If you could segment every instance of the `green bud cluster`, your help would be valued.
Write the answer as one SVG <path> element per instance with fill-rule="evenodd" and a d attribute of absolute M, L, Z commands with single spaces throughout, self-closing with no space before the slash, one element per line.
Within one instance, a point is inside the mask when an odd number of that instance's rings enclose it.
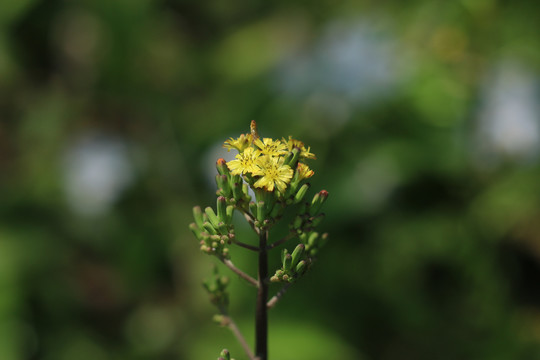
<path fill-rule="evenodd" d="M 328 197 L 328 193 L 326 190 L 322 190 L 314 196 L 311 202 L 307 202 L 303 203 L 297 215 L 293 221 L 290 225 L 291 230 L 297 232 L 298 235 L 311 230 L 320 224 L 323 219 L 324 219 L 325 215 L 324 213 L 320 213 L 320 209 Z"/>
<path fill-rule="evenodd" d="M 217 213 L 213 208 L 209 207 L 205 208 L 204 214 L 199 206 L 193 207 L 193 215 L 196 223 L 191 223 L 189 227 L 200 242 L 200 250 L 210 255 L 215 255 L 224 258 L 229 258 L 229 249 L 227 245 L 231 243 L 235 236 L 234 226 L 232 224 L 232 220 L 234 209 L 234 205 L 228 205 L 224 196 L 219 196 L 217 200 Z"/>
<path fill-rule="evenodd" d="M 312 260 L 306 256 L 306 248 L 304 244 L 298 244 L 290 255 L 287 249 L 283 249 L 281 257 L 282 265 L 270 279 L 273 282 L 287 282 L 292 283 L 306 272 Z"/>
<path fill-rule="evenodd" d="M 215 266 L 213 276 L 203 281 L 203 286 L 209 294 L 210 300 L 213 304 L 219 307 L 224 307 L 228 306 L 229 300 L 229 296 L 226 289 L 229 283 L 229 278 L 225 276 L 219 275 L 218 270 Z"/>
<path fill-rule="evenodd" d="M 287 282 L 291 283 L 295 281 L 300 277 L 304 275 L 314 261 L 319 249 L 326 243 L 328 235 L 326 233 L 321 236 L 313 230 L 324 218 L 325 214 L 319 212 L 321 207 L 328 197 L 328 192 L 324 190 L 316 194 L 311 201 L 303 204 L 298 214 L 290 225 L 291 231 L 295 232 L 300 242 L 290 255 L 287 249 L 283 249 L 281 258 L 282 266 L 269 280 L 273 282 Z"/>

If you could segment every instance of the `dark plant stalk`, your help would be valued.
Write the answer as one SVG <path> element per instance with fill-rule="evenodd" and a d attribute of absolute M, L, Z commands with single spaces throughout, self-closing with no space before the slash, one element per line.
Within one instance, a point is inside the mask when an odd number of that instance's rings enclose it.
<path fill-rule="evenodd" d="M 258 360 L 268 360 L 268 354 L 267 345 L 268 339 L 268 323 L 267 310 L 268 286 L 267 282 L 268 270 L 268 261 L 266 245 L 267 243 L 268 235 L 267 231 L 261 231 L 259 233 L 259 246 L 258 277 L 258 288 L 256 308 L 255 337 L 256 342 L 255 349 L 256 356 Z"/>

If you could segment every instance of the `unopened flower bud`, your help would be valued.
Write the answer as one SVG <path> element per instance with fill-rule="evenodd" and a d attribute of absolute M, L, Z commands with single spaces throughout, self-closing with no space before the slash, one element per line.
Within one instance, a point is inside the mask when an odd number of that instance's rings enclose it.
<path fill-rule="evenodd" d="M 228 205 L 226 208 L 226 223 L 229 224 L 232 222 L 234 211 L 234 206 L 232 205 Z"/>
<path fill-rule="evenodd" d="M 203 226 L 203 221 L 204 223 L 202 211 L 200 206 L 195 206 L 193 209 L 193 214 L 195 222 L 199 228 L 202 228 Z"/>
<path fill-rule="evenodd" d="M 219 196 L 217 199 L 217 216 L 219 220 L 225 223 L 227 222 L 227 217 L 226 213 L 227 203 L 226 198 L 223 196 Z"/>
<path fill-rule="evenodd" d="M 221 353 L 220 354 L 220 358 L 224 360 L 231 360 L 230 358 L 230 354 L 228 350 L 227 349 L 223 349 Z"/>
<path fill-rule="evenodd" d="M 296 204 L 300 202 L 304 197 L 308 190 L 310 186 L 309 184 L 304 184 L 296 193 L 294 197 L 293 203 Z"/>
<path fill-rule="evenodd" d="M 218 175 L 220 174 L 216 175 L 216 184 L 218 188 L 217 194 L 220 195 L 227 196 L 225 197 L 230 197 L 231 193 L 231 189 L 230 185 L 228 181 L 228 177 L 225 175 Z"/>
<path fill-rule="evenodd" d="M 222 158 L 221 158 L 217 160 L 216 165 L 217 170 L 220 175 L 228 176 L 230 172 L 227 165 L 226 166 L 226 161 Z"/>
<path fill-rule="evenodd" d="M 291 256 L 291 267 L 295 267 L 297 265 L 301 258 L 303 254 L 305 249 L 305 245 L 304 244 L 301 244 L 297 245 L 293 252 Z"/>
<path fill-rule="evenodd" d="M 201 231 L 198 226 L 194 223 L 191 223 L 189 226 L 190 229 L 196 237 L 196 238 L 200 240 L 201 238 Z"/>
<path fill-rule="evenodd" d="M 293 223 L 293 228 L 296 229 L 300 229 L 302 225 L 303 221 L 302 217 L 298 215 L 297 215 Z"/>
<path fill-rule="evenodd" d="M 302 276 L 306 269 L 306 262 L 305 260 L 301 260 L 296 266 L 295 271 L 296 269 L 296 273 L 297 273 Z"/>
<path fill-rule="evenodd" d="M 242 200 L 243 198 L 242 183 L 240 182 L 234 182 L 232 188 L 232 192 L 235 200 L 238 201 Z"/>
<path fill-rule="evenodd" d="M 321 207 L 328 197 L 328 192 L 325 190 L 321 191 L 315 195 L 310 206 L 309 212 L 311 216 L 313 216 L 317 214 Z"/>
<path fill-rule="evenodd" d="M 203 228 L 211 235 L 216 235 L 217 233 L 216 229 L 209 223 L 211 222 L 205 221 L 203 224 Z"/>
<path fill-rule="evenodd" d="M 291 269 L 292 263 L 292 257 L 289 253 L 285 254 L 283 264 L 283 269 L 288 271 L 289 270 Z"/>
<path fill-rule="evenodd" d="M 218 228 L 220 220 L 219 219 L 212 208 L 210 207 L 206 207 L 205 210 L 205 214 L 207 215 L 208 219 L 214 228 Z"/>

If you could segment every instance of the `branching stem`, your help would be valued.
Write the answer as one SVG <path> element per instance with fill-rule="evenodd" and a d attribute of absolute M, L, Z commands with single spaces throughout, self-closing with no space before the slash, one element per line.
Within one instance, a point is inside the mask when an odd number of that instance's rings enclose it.
<path fill-rule="evenodd" d="M 259 248 L 255 246 L 250 245 L 239 241 L 237 240 L 232 240 L 232 244 L 233 243 L 241 247 L 248 249 L 252 251 L 259 252 Z"/>
<path fill-rule="evenodd" d="M 290 283 L 287 283 L 280 289 L 278 293 L 271 298 L 267 303 L 267 308 L 269 309 L 274 307 L 281 298 L 286 292 L 291 285 Z"/>
<path fill-rule="evenodd" d="M 255 279 L 236 267 L 230 260 L 222 258 L 219 259 L 230 269 L 235 273 L 255 287 L 259 287 L 259 282 Z"/>
<path fill-rule="evenodd" d="M 233 320 L 228 314 L 224 307 L 219 307 L 220 312 L 224 317 L 223 321 L 223 325 L 228 327 L 232 332 L 237 339 L 241 346 L 244 350 L 250 360 L 255 360 L 254 354 L 252 352 L 250 347 L 236 324 Z"/>
<path fill-rule="evenodd" d="M 255 226 L 254 221 L 254 217 L 250 213 L 245 211 L 242 209 L 241 211 L 246 219 L 251 228 L 259 235 L 260 234 L 259 229 Z"/>
<path fill-rule="evenodd" d="M 292 238 L 296 236 L 296 234 L 292 232 L 286 236 L 279 240 L 266 246 L 266 250 L 270 250 L 284 243 Z"/>

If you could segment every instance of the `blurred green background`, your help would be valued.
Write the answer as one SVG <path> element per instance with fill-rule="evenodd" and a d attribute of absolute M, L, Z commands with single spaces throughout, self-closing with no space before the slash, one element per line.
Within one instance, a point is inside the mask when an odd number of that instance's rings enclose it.
<path fill-rule="evenodd" d="M 199 252 L 197 242 L 188 229 L 193 205 L 215 205 L 214 162 L 224 154 L 221 144 L 227 138 L 248 131 L 250 120 L 256 119 L 263 137 L 293 136 L 306 142 L 319 159 L 309 163 L 316 172 L 311 190 L 328 189 L 327 218 L 319 228 L 330 233 L 330 241 L 311 272 L 287 294 L 270 315 L 270 355 L 272 360 L 379 359 L 383 360 L 540 359 L 540 40 L 539 3 L 486 0 L 434 1 L 346 1 L 19 0 L 3 0 L 0 5 L 0 359 L 12 360 L 215 359 L 222 348 L 229 347 L 237 360 L 245 358 L 232 335 L 210 322 L 214 311 L 199 283 L 211 273 L 213 259 Z M 232 276 L 232 313 L 248 338 L 253 338 L 253 290 Z M 252 254 L 240 248 L 233 253 L 234 262 L 254 274 Z M 249 231 L 238 222 L 238 233 L 246 237 Z"/>

